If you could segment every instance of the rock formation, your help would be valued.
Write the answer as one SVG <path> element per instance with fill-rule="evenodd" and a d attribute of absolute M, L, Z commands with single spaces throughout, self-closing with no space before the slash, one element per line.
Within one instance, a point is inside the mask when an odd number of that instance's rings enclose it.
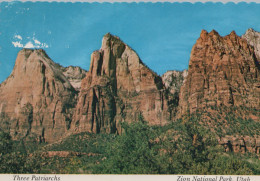
<path fill-rule="evenodd" d="M 180 89 L 183 84 L 188 72 L 187 70 L 182 71 L 178 71 L 172 70 L 174 71 L 168 71 L 164 74 L 162 76 L 162 80 L 165 87 L 165 89 L 167 93 L 168 102 L 170 113 L 170 119 L 174 118 L 175 117 L 178 110 L 179 103 L 179 99 Z"/>
<path fill-rule="evenodd" d="M 172 70 L 174 71 L 168 71 L 162 75 L 162 80 L 164 84 L 166 89 L 168 89 L 171 94 L 179 94 L 180 88 L 183 84 L 185 79 L 188 74 L 188 70 L 178 71 Z"/>
<path fill-rule="evenodd" d="M 92 53 L 91 58 L 91 63 L 89 71 L 82 82 L 75 114 L 72 125 L 73 130 L 81 132 L 84 131 L 113 133 L 121 131 L 118 123 L 126 121 L 129 122 L 134 121 L 139 119 L 143 119 L 147 121 L 151 124 L 162 125 L 167 122 L 168 110 L 166 97 L 164 91 L 164 87 L 161 78 L 143 64 L 137 54 L 117 37 L 113 36 L 110 34 L 106 34 L 103 39 L 101 49 Z"/>
<path fill-rule="evenodd" d="M 209 33 L 203 30 L 199 38 L 193 47 L 191 53 L 188 74 L 184 84 L 181 88 L 180 95 L 180 114 L 184 114 L 187 112 L 193 113 L 197 110 L 212 106 L 244 106 L 250 108 L 259 108 L 260 104 L 260 70 L 259 61 L 256 56 L 253 47 L 248 44 L 246 40 L 236 35 L 234 31 L 222 38 L 215 30 Z"/>
<path fill-rule="evenodd" d="M 164 125 L 176 115 L 177 110 L 180 117 L 188 112 L 192 113 L 198 110 L 205 110 L 209 107 L 228 106 L 246 107 L 245 112 L 251 108 L 260 109 L 260 84 L 259 45 L 253 37 L 259 37 L 257 32 L 249 29 L 242 39 L 233 32 L 229 35 L 222 37 L 215 31 L 209 33 L 203 30 L 199 38 L 192 49 L 188 72 L 169 71 L 161 77 L 149 69 L 132 49 L 117 37 L 107 33 L 103 38 L 101 49 L 92 53 L 90 68 L 87 72 L 78 67 L 69 67 L 65 68 L 53 62 L 43 50 L 22 49 L 18 54 L 14 68 L 7 80 L 0 84 L 0 129 L 9 130 L 13 139 L 30 139 L 40 142 L 53 142 L 69 134 L 74 134 L 79 132 L 110 133 L 121 133 L 120 122 L 130 122 L 138 120 L 146 120 L 151 125 Z M 251 141 L 243 137 L 244 143 L 238 146 L 244 147 L 248 150 L 259 152 L 258 139 Z M 231 142 L 235 151 L 235 141 L 228 139 L 221 142 L 225 147 Z M 259 121 L 259 116 L 251 114 L 253 121 Z"/>
<path fill-rule="evenodd" d="M 243 137 L 239 136 L 225 136 L 225 137 L 220 139 L 219 142 L 222 146 L 223 145 L 225 153 L 226 152 L 232 152 L 239 153 L 237 152 L 244 153 L 248 152 L 260 154 L 260 139 L 258 136 L 257 138 L 246 136 Z"/>
<path fill-rule="evenodd" d="M 86 75 L 87 71 L 84 70 L 79 67 L 70 66 L 65 68 L 63 67 L 61 67 L 61 68 L 63 72 L 63 73 L 67 79 L 74 88 L 75 90 L 79 91 L 81 86 L 81 82 L 82 80 Z"/>
<path fill-rule="evenodd" d="M 37 50 L 23 49 L 18 54 L 12 74 L 0 85 L 0 110 L 1 116 L 0 123 L 2 128 L 10 131 L 11 136 L 15 139 L 30 138 L 35 139 L 40 142 L 51 142 L 62 137 L 70 127 L 73 111 L 73 107 L 75 107 L 76 101 L 76 92 L 64 75 L 59 65 L 54 63 L 43 50 Z"/>
<path fill-rule="evenodd" d="M 258 58 L 259 61 L 260 57 L 260 32 L 258 32 L 254 31 L 251 27 L 250 30 L 249 28 L 243 36 L 242 34 L 242 38 L 246 39 L 249 44 L 254 47 L 255 53 Z"/>

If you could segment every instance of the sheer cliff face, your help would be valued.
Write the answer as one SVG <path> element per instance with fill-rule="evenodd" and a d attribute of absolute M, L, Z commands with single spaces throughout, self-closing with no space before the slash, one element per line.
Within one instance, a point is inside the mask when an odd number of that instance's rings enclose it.
<path fill-rule="evenodd" d="M 18 54 L 13 71 L 6 81 L 0 85 L 0 97 L 1 127 L 5 129 L 9 129 L 11 134 L 14 139 L 28 138 L 32 137 L 37 139 L 37 141 L 42 141 L 51 142 L 62 137 L 70 127 L 73 109 L 71 108 L 75 105 L 76 97 L 75 91 L 60 69 L 60 66 L 54 63 L 46 54 L 43 50 L 35 50 L 23 49 Z"/>
<path fill-rule="evenodd" d="M 144 65 L 135 52 L 130 47 L 125 44 L 117 37 L 108 34 L 104 36 L 101 49 L 92 53 L 91 58 L 91 63 L 89 71 L 84 79 L 83 79 L 75 114 L 73 123 L 72 125 L 74 130 L 79 131 L 106 132 L 114 133 L 115 132 L 120 132 L 119 122 L 127 121 L 129 122 L 137 120 L 142 117 L 151 124 L 165 124 L 167 115 L 167 102 L 164 95 L 163 86 L 161 78 Z"/>
<path fill-rule="evenodd" d="M 259 62 L 254 52 L 254 48 L 248 44 L 246 40 L 239 37 L 233 32 L 229 35 L 222 37 L 216 32 L 214 30 L 208 34 L 204 29 L 201 33 L 200 37 L 192 48 L 188 72 L 185 82 L 180 91 L 180 105 L 179 110 L 182 115 L 188 111 L 192 113 L 196 110 L 210 106 L 219 106 L 223 105 L 228 106 L 242 106 L 259 108 L 260 102 L 260 71 Z"/>

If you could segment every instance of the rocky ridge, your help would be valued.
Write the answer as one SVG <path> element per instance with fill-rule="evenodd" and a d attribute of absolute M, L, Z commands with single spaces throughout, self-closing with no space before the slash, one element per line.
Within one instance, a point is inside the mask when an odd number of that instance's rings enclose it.
<path fill-rule="evenodd" d="M 192 50 L 188 71 L 168 71 L 161 77 L 148 68 L 140 59 L 136 52 L 118 38 L 110 34 L 106 34 L 103 39 L 101 49 L 92 53 L 90 68 L 88 72 L 76 67 L 63 67 L 53 62 L 43 50 L 35 50 L 23 49 L 18 54 L 13 71 L 6 81 L 0 84 L 0 113 L 1 119 L 0 124 L 2 129 L 9 130 L 14 139 L 23 139 L 41 142 L 53 142 L 69 134 L 74 134 L 79 132 L 110 133 L 121 133 L 120 122 L 131 122 L 137 120 L 146 120 L 151 125 L 165 125 L 170 120 L 174 120 L 178 110 L 178 117 L 201 110 L 207 111 L 211 107 L 231 106 L 238 107 L 244 106 L 250 109 L 259 109 L 260 103 L 260 76 L 259 59 L 257 53 L 259 49 L 257 44 L 252 43 L 255 32 L 249 29 L 242 39 L 233 32 L 229 35 L 222 37 L 215 31 L 209 33 L 203 30 Z M 259 152 L 258 137 L 250 138 L 251 142 L 245 141 L 245 137 L 236 136 L 231 138 L 221 138 L 220 143 L 229 150 L 238 150 L 243 151 L 243 149 Z M 252 115 L 253 121 L 259 121 L 259 117 Z M 241 143 L 237 144 L 239 139 Z"/>
<path fill-rule="evenodd" d="M 214 30 L 209 33 L 203 30 L 199 38 L 193 47 L 191 53 L 188 74 L 184 84 L 181 88 L 180 95 L 180 105 L 179 109 L 181 115 L 188 112 L 193 113 L 198 110 L 202 110 L 211 106 L 215 107 L 218 106 L 237 106 L 235 107 L 245 106 L 249 108 L 259 108 L 260 102 L 260 76 L 259 61 L 255 55 L 254 48 L 248 44 L 246 40 L 240 37 L 233 31 L 229 35 L 222 37 Z"/>

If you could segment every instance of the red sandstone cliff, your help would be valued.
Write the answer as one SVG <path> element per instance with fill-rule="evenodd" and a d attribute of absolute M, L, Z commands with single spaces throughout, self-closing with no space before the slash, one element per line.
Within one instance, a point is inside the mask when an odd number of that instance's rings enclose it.
<path fill-rule="evenodd" d="M 191 53 L 188 74 L 184 84 L 181 88 L 180 95 L 180 114 L 185 114 L 188 110 L 191 114 L 197 110 L 206 108 L 210 106 L 244 106 L 250 108 L 260 108 L 260 68 L 259 63 L 254 52 L 254 48 L 248 44 L 246 40 L 236 35 L 234 31 L 222 38 L 215 30 L 209 33 L 203 30 L 199 38 L 193 47 Z"/>
<path fill-rule="evenodd" d="M 207 111 L 208 107 L 212 106 L 216 107 L 220 106 L 237 107 L 242 106 L 259 110 L 260 104 L 260 73 L 259 60 L 256 55 L 258 44 L 249 43 L 254 41 L 249 31 L 244 39 L 239 37 L 234 32 L 222 38 L 215 30 L 209 33 L 203 30 L 192 50 L 188 72 L 183 74 L 172 72 L 166 73 L 163 77 L 164 81 L 146 66 L 142 62 L 135 52 L 118 38 L 110 34 L 104 36 L 100 50 L 92 53 L 89 73 L 77 67 L 64 68 L 52 61 L 43 50 L 34 50 L 24 49 L 19 52 L 12 74 L 0 86 L 0 129 L 9 130 L 14 139 L 31 138 L 41 142 L 52 142 L 61 138 L 68 134 L 80 132 L 98 132 L 114 133 L 121 132 L 120 122 L 129 122 L 141 119 L 148 121 L 152 125 L 164 125 L 169 120 L 174 120 L 175 110 L 179 109 L 179 116 L 183 116 L 188 112 L 192 113 L 198 110 Z M 247 147 L 251 150 L 259 150 L 259 146 L 251 144 L 240 144 L 241 147 Z M 259 116 L 251 115 L 253 121 L 259 121 Z M 259 137 L 249 139 L 255 139 L 258 144 Z M 224 145 L 230 144 L 226 141 L 222 141 Z"/>
<path fill-rule="evenodd" d="M 151 124 L 161 125 L 166 124 L 168 115 L 167 104 L 167 100 L 165 100 L 164 86 L 163 86 L 161 78 L 143 64 L 137 54 L 117 37 L 113 36 L 110 34 L 106 34 L 102 41 L 102 46 L 100 50 L 94 52 L 91 56 L 91 63 L 89 71 L 84 79 L 83 79 L 75 114 L 72 125 L 74 130 L 81 132 L 84 131 L 113 133 L 119 131 L 120 133 L 120 127 L 118 123 L 126 121 L 129 122 L 137 120 L 142 117 Z"/>
<path fill-rule="evenodd" d="M 51 142 L 62 137 L 70 127 L 71 120 L 73 112 L 73 108 L 76 103 L 76 97 L 75 90 L 63 74 L 59 65 L 55 64 L 46 54 L 43 50 L 37 50 L 23 49 L 18 54 L 14 68 L 10 76 L 0 86 L 0 97 L 1 129 L 10 130 L 11 135 L 14 139 L 31 138 L 41 142 Z"/>

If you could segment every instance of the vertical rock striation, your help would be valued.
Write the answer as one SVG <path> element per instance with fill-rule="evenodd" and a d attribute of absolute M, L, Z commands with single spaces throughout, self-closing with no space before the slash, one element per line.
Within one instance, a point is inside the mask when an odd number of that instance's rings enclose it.
<path fill-rule="evenodd" d="M 259 61 L 256 56 L 253 47 L 248 44 L 246 40 L 236 35 L 234 31 L 222 38 L 215 30 L 209 33 L 203 30 L 199 38 L 193 47 L 191 53 L 188 74 L 184 84 L 181 89 L 180 94 L 180 113 L 184 115 L 187 111 L 191 113 L 195 112 L 196 110 L 205 108 L 209 106 L 244 106 L 250 108 L 259 108 L 260 104 L 260 70 Z"/>
<path fill-rule="evenodd" d="M 51 142 L 62 137 L 70 127 L 73 112 L 73 108 L 76 103 L 76 97 L 75 90 L 63 74 L 59 65 L 54 63 L 43 50 L 37 50 L 23 49 L 18 54 L 14 68 L 10 76 L 0 86 L 0 106 L 1 120 L 0 118 L 1 128 L 9 130 L 13 139 L 32 138 L 40 142 Z"/>
<path fill-rule="evenodd" d="M 84 131 L 99 132 L 106 132 L 111 133 L 120 132 L 120 127 L 118 123 L 126 121 L 129 122 L 144 118 L 146 120 L 151 124 L 165 124 L 167 121 L 168 112 L 167 107 L 167 101 L 165 98 L 164 87 L 161 78 L 143 64 L 137 54 L 117 37 L 110 34 L 107 34 L 103 37 L 101 49 L 92 53 L 91 58 L 91 63 L 89 71 L 84 79 L 83 79 L 75 114 L 73 122 L 73 129 L 80 132 Z"/>
<path fill-rule="evenodd" d="M 233 32 L 222 38 L 215 30 L 209 33 L 203 30 L 199 38 L 192 49 L 188 72 L 168 71 L 161 77 L 145 66 L 136 53 L 117 37 L 107 33 L 103 38 L 101 49 L 92 53 L 89 72 L 87 72 L 78 67 L 69 67 L 65 68 L 53 62 L 43 50 L 35 50 L 23 49 L 18 54 L 14 68 L 7 80 L 0 84 L 0 129 L 8 130 L 14 139 L 24 139 L 42 142 L 53 142 L 69 134 L 74 134 L 79 132 L 110 133 L 121 133 L 120 122 L 130 122 L 140 120 L 146 120 L 151 125 L 163 125 L 176 116 L 177 109 L 180 117 L 188 112 L 193 113 L 200 109 L 208 113 L 207 107 L 228 106 L 246 107 L 245 111 L 252 109 L 257 110 L 260 106 L 260 97 L 259 34 L 250 28 L 242 38 L 238 36 Z M 245 144 L 241 144 L 231 140 L 223 140 L 223 145 L 227 146 L 231 141 L 233 145 L 238 145 L 248 150 L 259 151 L 259 144 L 253 144 L 259 141 L 258 137 L 248 141 L 243 137 Z M 259 121 L 258 115 L 252 115 L 255 121 Z"/>

